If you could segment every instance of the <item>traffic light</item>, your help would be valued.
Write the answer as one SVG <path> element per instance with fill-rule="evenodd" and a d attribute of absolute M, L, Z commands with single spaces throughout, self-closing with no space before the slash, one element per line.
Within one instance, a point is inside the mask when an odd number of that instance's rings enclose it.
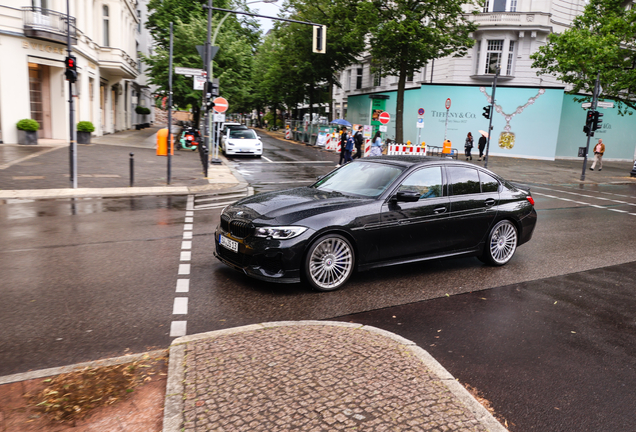
<path fill-rule="evenodd" d="M 323 25 L 314 25 L 313 28 L 313 34 L 312 51 L 315 53 L 326 53 L 326 37 L 327 27 Z"/>
<path fill-rule="evenodd" d="M 601 113 L 597 111 L 594 111 L 592 129 L 594 132 L 602 127 L 602 118 L 604 114 Z"/>
<path fill-rule="evenodd" d="M 73 56 L 69 56 L 65 58 L 65 68 L 66 66 L 65 75 L 66 79 L 72 83 L 76 82 L 77 78 L 76 58 Z"/>
<path fill-rule="evenodd" d="M 491 106 L 485 106 L 487 107 L 483 107 L 483 111 L 484 111 L 482 115 L 487 119 L 490 119 L 491 115 Z"/>
<path fill-rule="evenodd" d="M 588 136 L 593 136 L 593 130 L 595 129 L 592 129 L 595 111 L 588 110 L 586 116 L 586 122 L 584 127 L 583 130 Z"/>
<path fill-rule="evenodd" d="M 219 88 L 218 84 L 212 81 L 207 81 L 207 87 L 206 89 L 207 97 L 214 96 L 214 97 L 219 96 Z"/>
<path fill-rule="evenodd" d="M 207 99 L 206 97 L 205 108 L 205 109 L 209 111 L 213 109 L 215 105 L 215 104 L 212 99 L 208 97 Z"/>

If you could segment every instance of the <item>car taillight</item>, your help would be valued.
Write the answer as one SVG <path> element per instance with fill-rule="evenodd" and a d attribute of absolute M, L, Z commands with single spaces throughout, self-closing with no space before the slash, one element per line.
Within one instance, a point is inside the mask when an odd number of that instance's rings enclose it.
<path fill-rule="evenodd" d="M 531 198 L 533 197 L 529 195 L 526 197 L 527 199 L 530 203 L 530 204 L 534 206 L 535 204 L 535 202 L 533 198 Z"/>

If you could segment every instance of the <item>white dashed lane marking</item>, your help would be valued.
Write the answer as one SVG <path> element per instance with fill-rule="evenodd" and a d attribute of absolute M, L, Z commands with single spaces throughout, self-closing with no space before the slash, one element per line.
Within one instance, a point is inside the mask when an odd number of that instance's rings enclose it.
<path fill-rule="evenodd" d="M 194 195 L 189 195 L 187 199 L 186 209 L 184 223 L 183 241 L 181 243 L 180 261 L 190 261 L 192 254 L 191 250 L 192 246 L 194 214 Z M 175 297 L 173 307 L 172 315 L 187 315 L 188 311 L 188 297 Z M 182 320 L 180 321 L 172 321 L 170 328 L 170 337 L 178 337 L 187 335 L 187 321 Z M 189 293 L 189 288 L 190 280 L 185 278 L 176 279 L 177 281 L 175 293 Z M 178 271 L 178 275 L 189 275 L 191 270 L 191 264 L 179 264 Z"/>
<path fill-rule="evenodd" d="M 618 209 L 600 205 L 593 204 L 588 202 L 578 201 L 571 199 L 548 194 L 534 191 L 532 195 L 542 196 L 548 198 L 569 202 L 591 207 L 601 209 L 612 211 L 620 213 L 625 213 L 636 216 L 636 213 L 631 213 L 627 210 Z M 615 203 L 633 206 L 636 206 L 636 204 L 628 202 L 600 197 L 565 191 L 552 189 L 544 187 L 534 186 L 532 187 L 536 188 L 548 190 L 552 192 L 559 192 L 597 200 L 607 201 Z"/>

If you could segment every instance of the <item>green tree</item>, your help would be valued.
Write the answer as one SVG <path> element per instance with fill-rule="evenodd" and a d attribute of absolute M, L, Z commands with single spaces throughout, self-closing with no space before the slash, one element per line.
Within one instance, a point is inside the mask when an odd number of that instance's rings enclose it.
<path fill-rule="evenodd" d="M 534 60 L 532 67 L 539 68 L 538 74 L 551 74 L 557 76 L 562 82 L 572 85 L 571 94 L 593 93 L 595 81 L 599 72 L 603 96 L 617 101 L 620 115 L 633 112 L 627 108 L 636 109 L 636 9 L 626 10 L 624 0 L 590 0 L 583 13 L 574 20 L 572 27 L 559 34 L 550 34 L 547 43 L 529 57 Z M 589 100 L 589 97 L 577 98 L 578 101 Z"/>
<path fill-rule="evenodd" d="M 373 71 L 383 76 L 393 75 L 398 77 L 396 109 L 396 141 L 403 142 L 403 115 L 404 93 L 407 76 L 426 65 L 429 61 L 451 55 L 458 57 L 464 56 L 469 48 L 475 44 L 470 35 L 478 26 L 467 19 L 462 7 L 472 8 L 478 14 L 476 6 L 481 3 L 477 0 L 456 0 L 434 1 L 406 0 L 371 0 L 360 3 L 360 16 L 367 24 L 369 35 L 368 45 L 372 61 Z"/>
<path fill-rule="evenodd" d="M 365 48 L 364 31 L 357 12 L 359 6 L 364 0 L 288 0 L 286 12 L 291 19 L 327 25 L 326 54 L 312 53 L 312 26 L 299 24 L 282 24 L 276 33 L 284 50 L 289 55 L 282 61 L 289 77 L 284 97 L 288 103 L 300 102 L 306 98 L 309 102 L 311 114 L 315 103 L 331 102 L 331 94 L 325 95 L 325 87 L 332 91 L 334 86 L 340 86 L 339 72 L 358 61 L 358 56 Z M 331 105 L 328 113 L 334 113 Z"/>
<path fill-rule="evenodd" d="M 169 39 L 169 23 L 173 21 L 173 67 L 205 68 L 196 46 L 205 44 L 207 37 L 207 10 L 202 7 L 208 4 L 208 0 L 151 0 L 148 5 L 150 13 L 146 26 L 156 40 L 155 54 L 142 58 L 149 66 L 150 83 L 158 86 L 158 94 L 166 94 L 168 89 Z M 240 110 L 250 106 L 252 54 L 259 39 L 258 26 L 253 19 L 230 15 L 223 24 L 217 37 L 216 44 L 221 47 L 214 59 L 214 77 L 219 78 L 221 94 L 230 102 L 232 110 Z M 193 90 L 193 78 L 173 74 L 173 105 L 183 108 L 191 107 L 197 124 L 200 117 L 200 107 L 202 103 L 202 92 Z M 213 32 L 226 12 L 214 12 L 212 27 Z M 232 4 L 226 0 L 215 0 L 215 7 L 232 8 Z M 242 0 L 238 5 L 245 5 Z"/>

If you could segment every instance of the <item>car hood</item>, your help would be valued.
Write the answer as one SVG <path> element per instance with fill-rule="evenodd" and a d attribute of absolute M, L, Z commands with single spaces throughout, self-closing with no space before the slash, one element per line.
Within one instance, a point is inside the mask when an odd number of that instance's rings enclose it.
<path fill-rule="evenodd" d="M 255 145 L 259 143 L 260 141 L 259 139 L 255 139 L 237 138 L 228 138 L 226 141 L 229 143 L 236 145 Z"/>
<path fill-rule="evenodd" d="M 274 223 L 281 224 L 292 224 L 307 218 L 327 212 L 345 209 L 368 203 L 373 199 L 347 195 L 337 192 L 328 192 L 308 187 L 304 187 L 286 190 L 259 194 L 241 200 L 226 208 L 225 213 L 232 218 L 239 218 L 253 221 L 257 223 L 270 224 Z"/>

